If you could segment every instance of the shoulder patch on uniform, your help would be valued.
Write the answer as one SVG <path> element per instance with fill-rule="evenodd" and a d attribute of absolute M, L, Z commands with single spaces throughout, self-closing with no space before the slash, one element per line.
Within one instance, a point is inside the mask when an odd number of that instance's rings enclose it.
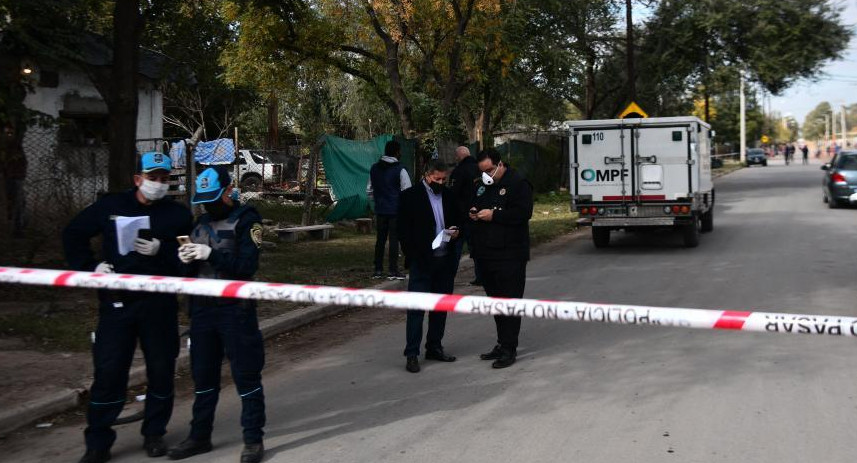
<path fill-rule="evenodd" d="M 478 187 L 477 192 L 477 196 L 481 196 L 485 191 L 486 190 L 485 186 L 482 185 Z"/>
<path fill-rule="evenodd" d="M 263 229 L 261 224 L 257 222 L 252 225 L 250 230 L 250 234 L 252 241 L 256 244 L 257 248 L 261 248 L 262 242 Z"/>

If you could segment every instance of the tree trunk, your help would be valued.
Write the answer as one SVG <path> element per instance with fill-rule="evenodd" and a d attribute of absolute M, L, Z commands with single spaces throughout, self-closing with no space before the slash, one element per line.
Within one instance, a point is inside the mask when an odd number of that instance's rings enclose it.
<path fill-rule="evenodd" d="M 279 148 L 279 122 L 278 117 L 279 113 L 278 104 L 278 100 L 274 92 L 271 92 L 268 97 L 267 116 L 268 128 L 266 142 L 266 149 L 270 150 Z"/>
<path fill-rule="evenodd" d="M 139 0 L 117 0 L 115 4 L 113 23 L 114 28 L 112 74 L 107 103 L 110 116 L 109 121 L 110 139 L 110 157 L 108 169 L 108 187 L 110 191 L 118 191 L 132 186 L 132 177 L 136 169 L 136 134 L 138 103 L 137 77 L 139 57 L 139 41 L 143 25 L 143 20 L 140 10 Z"/>

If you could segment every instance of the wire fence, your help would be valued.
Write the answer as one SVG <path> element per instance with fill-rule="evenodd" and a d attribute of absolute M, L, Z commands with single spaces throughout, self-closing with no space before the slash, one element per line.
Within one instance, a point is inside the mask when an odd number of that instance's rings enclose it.
<path fill-rule="evenodd" d="M 26 179 L 23 184 L 24 212 L 24 228 L 50 234 L 59 231 L 73 215 L 96 199 L 98 194 L 107 190 L 108 182 L 108 170 L 109 146 L 103 143 L 77 144 L 64 142 L 60 139 L 58 129 L 34 126 L 28 129 L 23 140 L 24 153 L 28 161 Z"/>

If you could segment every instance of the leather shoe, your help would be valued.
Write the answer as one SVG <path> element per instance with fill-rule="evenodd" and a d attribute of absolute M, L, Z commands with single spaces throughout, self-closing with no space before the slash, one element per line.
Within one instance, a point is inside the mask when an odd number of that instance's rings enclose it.
<path fill-rule="evenodd" d="M 144 441 L 143 447 L 149 457 L 155 458 L 156 457 L 160 457 L 166 455 L 167 451 L 167 447 L 165 442 L 161 436 L 145 436 Z"/>
<path fill-rule="evenodd" d="M 111 459 L 111 454 L 109 449 L 102 450 L 92 449 L 87 449 L 84 456 L 79 460 L 79 463 L 105 463 Z"/>
<path fill-rule="evenodd" d="M 420 369 L 418 358 L 417 356 L 408 356 L 406 364 L 406 371 L 413 373 L 419 373 Z"/>
<path fill-rule="evenodd" d="M 212 450 L 212 445 L 210 439 L 202 440 L 195 440 L 191 438 L 187 438 L 176 446 L 168 450 L 168 455 L 171 460 L 178 460 L 188 458 L 192 456 L 208 452 Z"/>
<path fill-rule="evenodd" d="M 240 463 L 260 463 L 264 455 L 264 447 L 262 442 L 258 442 L 260 443 L 245 444 L 240 457 Z"/>
<path fill-rule="evenodd" d="M 454 362 L 457 358 L 454 356 L 446 354 L 442 349 L 440 350 L 430 351 L 426 351 L 425 356 L 425 360 L 434 360 L 444 362 Z"/>
<path fill-rule="evenodd" d="M 492 364 L 492 368 L 496 369 L 500 369 L 505 368 L 510 366 L 516 362 L 516 354 L 505 351 L 503 351 L 498 359 L 495 360 Z"/>
<path fill-rule="evenodd" d="M 500 358 L 502 354 L 502 349 L 499 345 L 495 345 L 490 352 L 481 354 L 480 357 L 481 360 L 496 360 Z"/>

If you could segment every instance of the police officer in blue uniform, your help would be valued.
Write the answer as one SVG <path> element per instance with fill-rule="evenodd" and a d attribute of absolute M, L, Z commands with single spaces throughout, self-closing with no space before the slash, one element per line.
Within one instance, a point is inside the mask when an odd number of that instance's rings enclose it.
<path fill-rule="evenodd" d="M 148 383 L 141 433 L 144 437 L 144 448 L 150 457 L 163 456 L 167 449 L 163 439 L 173 409 L 175 362 L 179 348 L 177 313 L 178 303 L 175 295 L 151 293 L 99 290 L 99 318 L 93 346 L 94 380 L 90 390 L 90 401 L 85 432 L 86 452 L 80 463 L 103 463 L 111 458 L 110 450 L 117 434 L 110 428 L 124 407 L 129 370 L 138 339 L 145 358 Z M 63 231 L 63 244 L 67 261 L 72 269 L 102 273 L 119 273 L 161 275 L 180 275 L 180 263 L 177 257 L 177 236 L 189 234 L 192 224 L 192 217 L 187 207 L 166 198 L 171 165 L 170 157 L 156 152 L 142 154 L 134 180 L 136 187 L 125 192 L 105 195 L 75 216 Z M 124 254 L 119 252 L 116 218 L 121 217 L 148 217 L 150 228 L 140 231 L 131 251 Z M 90 242 L 99 233 L 102 237 L 101 261 L 95 258 Z"/>
<path fill-rule="evenodd" d="M 263 439 L 265 419 L 265 408 L 261 374 L 264 363 L 264 350 L 263 339 L 258 325 L 255 301 L 237 299 L 195 296 L 190 298 L 190 312 L 191 368 L 196 391 L 190 433 L 187 439 L 169 450 L 169 458 L 176 460 L 207 452 L 212 449 L 211 436 L 220 387 L 221 365 L 224 355 L 229 359 L 233 381 L 242 402 L 241 424 L 243 428 L 244 447 L 240 459 L 241 463 L 259 463 L 264 455 Z M 198 277 L 237 280 L 251 280 L 257 269 L 262 235 L 261 217 L 253 206 L 240 204 L 233 192 L 230 175 L 224 167 L 206 169 L 197 178 L 192 204 L 202 204 L 206 212 L 199 218 L 191 236 L 192 243 L 182 245 L 178 251 L 179 259 L 189 267 L 189 273 Z"/>

